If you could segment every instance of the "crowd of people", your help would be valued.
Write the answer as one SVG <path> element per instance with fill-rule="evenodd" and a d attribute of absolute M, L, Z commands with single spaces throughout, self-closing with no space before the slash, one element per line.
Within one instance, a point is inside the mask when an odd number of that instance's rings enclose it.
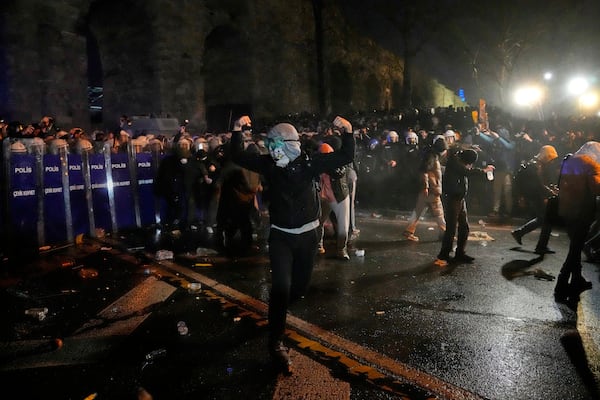
<path fill-rule="evenodd" d="M 588 120 L 575 121 L 570 119 L 540 122 L 514 119 L 498 110 L 491 110 L 485 119 L 473 118 L 473 110 L 448 108 L 413 110 L 400 113 L 356 113 L 351 117 L 357 149 L 353 162 L 336 171 L 330 171 L 321 177 L 322 208 L 332 211 L 323 215 L 321 223 L 336 234 L 335 255 L 348 260 L 347 243 L 358 236 L 359 230 L 355 222 L 355 209 L 359 208 L 379 213 L 385 210 L 413 211 L 403 235 L 409 240 L 418 241 L 417 225 L 428 214 L 436 220 L 440 241 L 446 230 L 442 191 L 442 175 L 452 149 L 473 149 L 478 155 L 473 171 L 494 166 L 491 179 L 482 174 L 472 174 L 465 196 L 471 213 L 510 223 L 512 217 L 526 218 L 529 223 L 514 228 L 513 235 L 519 245 L 527 233 L 543 227 L 535 252 L 552 253 L 548 244 L 551 228 L 544 220 L 544 204 L 549 192 L 556 187 L 560 160 L 600 134 L 600 125 Z M 78 127 L 62 128 L 52 116 L 45 115 L 36 123 L 2 122 L 0 127 L 12 153 L 105 152 L 113 153 L 150 151 L 161 154 L 161 162 L 155 177 L 155 193 L 162 201 L 163 225 L 183 229 L 198 228 L 217 233 L 216 247 L 225 253 L 236 235 L 242 235 L 245 252 L 255 249 L 251 239 L 267 207 L 269 192 L 260 175 L 252 173 L 232 163 L 228 150 L 231 132 L 189 132 L 185 123 L 170 136 L 131 131 L 131 120 L 124 114 L 112 128 L 90 132 Z M 305 113 L 281 117 L 297 126 L 302 145 L 308 153 L 336 151 L 340 145 L 340 132 L 327 120 Z M 266 137 L 271 121 L 260 121 L 244 133 L 244 146 L 248 152 L 267 155 Z M 542 178 L 533 180 L 524 173 L 532 171 Z M 327 251 L 321 240 L 318 249 L 322 255 Z"/>
<path fill-rule="evenodd" d="M 413 211 L 402 235 L 408 240 L 418 242 L 417 226 L 428 211 L 437 224 L 441 247 L 434 264 L 444 268 L 451 262 L 471 263 L 475 259 L 465 253 L 469 231 L 467 206 L 476 213 L 510 224 L 513 217 L 525 217 L 528 221 L 511 232 L 519 246 L 525 235 L 541 227 L 535 250 L 541 256 L 554 252 L 548 246 L 553 225 L 549 217 L 549 199 L 558 195 L 561 200 L 557 212 L 564 220 L 570 241 L 569 253 L 557 281 L 555 299 L 562 302 L 576 302 L 580 293 L 592 286 L 581 274 L 581 254 L 593 233 L 598 232 L 596 201 L 600 191 L 600 124 L 587 120 L 551 120 L 543 124 L 514 120 L 500 112 L 480 118 L 467 109 L 439 108 L 425 111 L 415 110 L 406 113 L 356 114 L 347 119 L 338 116 L 331 122 L 306 114 L 284 116 L 287 122 L 255 123 L 246 115 L 237 119 L 230 132 L 196 134 L 188 131 L 185 123 L 169 137 L 130 131 L 127 116 L 123 115 L 115 128 L 90 134 L 76 127 L 65 130 L 57 127 L 54 118 L 45 115 L 37 124 L 1 123 L 3 148 L 14 154 L 72 152 L 133 153 L 148 151 L 161 155 L 154 182 L 154 195 L 162 201 L 163 226 L 174 229 L 204 229 L 214 237 L 215 248 L 222 254 L 255 252 L 254 233 L 260 227 L 262 214 L 269 217 L 269 253 L 272 271 L 272 286 L 269 307 L 270 334 L 269 351 L 275 362 L 285 370 L 290 370 L 290 359 L 282 340 L 288 304 L 303 295 L 309 283 L 315 256 L 329 252 L 341 260 L 349 260 L 348 244 L 360 234 L 355 217 L 356 208 Z M 325 237 L 328 226 L 334 238 L 332 248 L 326 250 Z"/>

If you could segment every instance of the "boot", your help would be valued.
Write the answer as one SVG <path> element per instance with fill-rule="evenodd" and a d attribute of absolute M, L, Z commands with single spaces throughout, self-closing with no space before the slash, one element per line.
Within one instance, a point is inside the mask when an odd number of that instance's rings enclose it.
<path fill-rule="evenodd" d="M 274 365 L 277 370 L 286 374 L 292 374 L 292 363 L 289 354 L 289 348 L 286 347 L 281 340 L 279 340 L 269 346 L 269 353 L 272 361 Z"/>
<path fill-rule="evenodd" d="M 522 245 L 522 234 L 519 230 L 515 230 L 511 232 L 511 234 L 515 240 L 519 245 Z"/>
<path fill-rule="evenodd" d="M 558 276 L 556 285 L 554 291 L 554 297 L 556 302 L 562 303 L 566 303 L 568 300 L 570 292 L 569 283 L 569 274 L 562 272 Z"/>
<path fill-rule="evenodd" d="M 574 275 L 571 280 L 570 287 L 570 291 L 572 295 L 576 295 L 577 296 L 583 292 L 592 288 L 592 282 L 588 281 L 583 278 L 583 276 L 579 276 L 575 277 Z"/>

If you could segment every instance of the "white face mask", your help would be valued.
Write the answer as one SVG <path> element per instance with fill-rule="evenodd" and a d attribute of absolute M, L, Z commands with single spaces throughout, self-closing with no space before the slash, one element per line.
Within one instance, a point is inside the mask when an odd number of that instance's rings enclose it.
<path fill-rule="evenodd" d="M 284 140 L 279 137 L 267 139 L 267 143 L 270 155 L 275 162 L 278 167 L 284 167 L 288 165 L 290 161 L 289 157 L 285 153 L 284 149 L 286 145 Z"/>
<path fill-rule="evenodd" d="M 279 167 L 283 168 L 287 166 L 289 164 L 290 160 L 285 154 L 283 157 L 276 161 L 276 165 Z"/>

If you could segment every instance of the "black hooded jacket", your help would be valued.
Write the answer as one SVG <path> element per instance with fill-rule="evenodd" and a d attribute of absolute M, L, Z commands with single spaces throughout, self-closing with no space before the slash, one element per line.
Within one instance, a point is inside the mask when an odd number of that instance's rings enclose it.
<path fill-rule="evenodd" d="M 315 153 L 309 156 L 304 152 L 297 158 L 285 167 L 278 167 L 270 155 L 253 155 L 243 151 L 241 131 L 233 131 L 231 141 L 231 148 L 232 160 L 241 167 L 257 172 L 262 175 L 268 184 L 270 193 L 269 209 L 270 223 L 279 227 L 289 229 L 299 228 L 320 218 L 320 202 L 318 194 L 318 183 L 320 174 L 353 162 L 355 147 L 353 133 L 342 134 L 342 145 L 339 151 L 327 154 Z"/>

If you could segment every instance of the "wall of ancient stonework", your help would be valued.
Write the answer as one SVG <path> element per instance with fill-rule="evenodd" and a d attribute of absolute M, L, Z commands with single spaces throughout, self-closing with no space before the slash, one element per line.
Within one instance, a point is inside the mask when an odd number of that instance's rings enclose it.
<path fill-rule="evenodd" d="M 148 115 L 188 119 L 195 130 L 225 130 L 235 116 L 244 113 L 266 119 L 297 112 L 342 113 L 357 110 L 400 108 L 403 65 L 402 60 L 345 25 L 334 1 L 323 1 L 322 75 L 318 74 L 317 47 L 313 1 L 251 0 L 65 0 L 48 2 L 44 0 L 5 0 L 0 7 L 0 68 L 0 117 L 26 122 L 38 121 L 45 114 L 56 116 L 58 125 L 91 129 L 96 127 L 88 106 L 87 84 L 102 85 L 103 92 L 102 128 L 114 128 L 120 115 Z M 453 93 L 428 77 L 419 76 L 417 71 L 414 76 L 414 87 L 422 106 L 463 106 Z"/>

